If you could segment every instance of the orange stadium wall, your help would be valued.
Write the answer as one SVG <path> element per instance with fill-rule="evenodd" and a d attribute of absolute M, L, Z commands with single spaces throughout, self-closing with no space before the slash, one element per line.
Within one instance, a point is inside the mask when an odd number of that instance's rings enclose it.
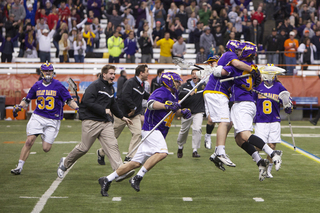
<path fill-rule="evenodd" d="M 9 75 L 5 74 L 0 74 L 0 95 L 6 96 L 6 105 L 12 105 L 20 103 L 21 99 L 26 96 L 28 91 L 37 80 L 38 80 L 39 76 L 35 74 L 13 74 Z M 290 92 L 292 97 L 318 97 L 318 100 L 320 100 L 320 80 L 318 76 L 310 76 L 305 77 L 297 76 L 279 76 L 278 78 L 283 84 Z M 60 74 L 54 78 L 60 81 L 67 82 L 69 76 L 78 82 L 88 82 L 96 80 L 97 77 L 94 75 L 66 75 Z M 191 76 L 184 75 L 182 78 L 184 82 Z M 152 79 L 156 75 L 149 75 L 149 82 L 150 84 Z M 133 75 L 126 76 L 129 78 L 133 77 Z M 115 81 L 118 79 L 119 75 L 117 75 Z"/>

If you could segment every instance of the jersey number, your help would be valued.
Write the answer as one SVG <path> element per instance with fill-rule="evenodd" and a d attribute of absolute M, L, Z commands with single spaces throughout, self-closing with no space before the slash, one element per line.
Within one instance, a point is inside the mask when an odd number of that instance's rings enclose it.
<path fill-rule="evenodd" d="M 271 114 L 272 112 L 272 102 L 270 100 L 267 100 L 263 101 L 263 113 L 266 114 Z"/>
<path fill-rule="evenodd" d="M 246 83 L 248 84 L 242 84 L 241 86 L 248 91 L 250 91 L 252 88 L 252 83 L 253 85 L 252 80 L 252 76 L 250 76 L 246 79 Z M 251 72 L 245 71 L 241 74 L 243 75 L 248 74 Z"/>
<path fill-rule="evenodd" d="M 171 124 L 175 115 L 175 113 L 172 113 L 163 121 L 166 122 L 165 126 L 167 127 L 171 127 Z"/>
<path fill-rule="evenodd" d="M 45 97 L 38 97 L 37 102 L 38 100 L 38 108 L 42 110 L 45 108 L 48 110 L 52 110 L 54 107 L 54 98 L 52 97 L 46 97 L 46 99 L 43 98 Z M 49 103 L 47 104 L 46 105 L 46 100 Z"/>

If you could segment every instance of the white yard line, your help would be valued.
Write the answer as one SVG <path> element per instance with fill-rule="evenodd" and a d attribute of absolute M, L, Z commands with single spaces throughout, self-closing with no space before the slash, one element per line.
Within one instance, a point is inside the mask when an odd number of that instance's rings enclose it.
<path fill-rule="evenodd" d="M 62 179 L 61 180 L 58 176 L 56 179 L 51 185 L 49 189 L 43 194 L 35 206 L 31 213 L 40 213 L 43 209 L 46 203 L 51 196 L 57 188 L 59 185 L 61 183 L 68 173 L 72 168 L 75 165 L 76 161 L 64 174 L 64 178 Z"/>

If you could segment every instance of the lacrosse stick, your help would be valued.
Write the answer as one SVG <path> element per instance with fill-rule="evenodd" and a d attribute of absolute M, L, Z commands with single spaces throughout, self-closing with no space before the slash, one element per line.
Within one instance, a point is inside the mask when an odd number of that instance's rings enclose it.
<path fill-rule="evenodd" d="M 228 81 L 230 81 L 241 78 L 251 76 L 251 74 L 246 74 L 244 75 L 232 77 L 227 78 L 223 79 L 220 80 L 220 83 Z"/>
<path fill-rule="evenodd" d="M 197 67 L 199 69 L 204 70 L 204 68 L 189 61 L 184 60 L 184 59 L 177 57 L 173 57 L 173 60 L 172 60 L 175 65 L 177 65 L 182 68 L 188 68 L 192 66 Z"/>
<path fill-rule="evenodd" d="M 260 92 L 261 91 L 258 91 L 252 88 L 251 91 L 252 91 L 258 94 L 270 99 L 277 102 L 278 104 L 280 101 L 272 97 Z"/>
<path fill-rule="evenodd" d="M 137 146 L 133 148 L 131 152 L 126 155 L 126 157 L 130 156 L 146 139 L 148 137 L 149 137 L 152 132 L 166 119 L 170 114 L 171 116 L 172 111 L 170 111 L 155 127 L 151 130 L 149 132 L 145 137 L 141 139 L 141 141 L 136 145 Z M 200 84 L 204 83 L 209 76 L 208 74 L 207 76 L 202 79 L 201 79 L 199 83 L 195 85 L 195 87 L 187 93 L 183 99 L 179 102 L 181 104 L 195 89 L 197 89 Z"/>
<path fill-rule="evenodd" d="M 79 105 L 80 104 L 79 99 L 77 92 L 77 84 L 71 79 L 73 78 L 69 78 L 68 81 L 70 91 L 71 89 L 75 92 L 77 100 L 77 104 Z"/>
<path fill-rule="evenodd" d="M 275 66 L 261 66 L 257 68 L 259 69 L 261 74 L 273 74 L 275 75 L 280 74 L 284 74 L 282 73 L 286 72 L 286 70 L 282 68 Z"/>
<path fill-rule="evenodd" d="M 288 91 L 284 91 L 279 94 L 279 98 L 282 100 L 283 106 L 284 108 L 291 107 L 292 105 L 290 98 L 290 93 Z M 294 139 L 293 132 L 291 124 L 290 116 L 288 113 L 288 121 L 291 134 L 293 146 L 294 146 L 294 150 L 296 150 L 295 140 Z"/>

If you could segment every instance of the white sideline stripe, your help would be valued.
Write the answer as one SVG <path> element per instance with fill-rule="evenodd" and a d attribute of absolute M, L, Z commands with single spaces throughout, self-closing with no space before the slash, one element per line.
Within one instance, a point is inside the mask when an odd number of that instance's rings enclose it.
<path fill-rule="evenodd" d="M 112 201 L 121 201 L 121 197 L 114 197 L 113 196 Z"/>
<path fill-rule="evenodd" d="M 30 152 L 30 154 L 36 154 L 36 152 Z"/>
<path fill-rule="evenodd" d="M 320 126 L 292 126 L 292 128 L 296 128 L 309 129 L 320 129 Z M 179 127 L 180 129 L 181 125 L 182 124 L 172 124 L 171 127 Z M 289 128 L 289 126 L 283 125 L 281 125 L 281 128 L 286 129 L 284 128 Z M 201 127 L 206 127 L 206 125 L 201 125 Z"/>
<path fill-rule="evenodd" d="M 171 152 L 168 152 L 169 155 L 173 155 L 175 153 Z"/>
<path fill-rule="evenodd" d="M 311 153 L 308 152 L 298 147 L 296 147 L 296 152 L 305 156 L 318 163 L 320 163 L 320 158 Z M 281 144 L 287 147 L 292 149 L 293 151 L 294 149 L 293 145 L 289 143 L 286 141 L 282 140 Z"/>
<path fill-rule="evenodd" d="M 182 197 L 183 201 L 192 201 L 194 200 L 190 197 L 183 197 L 183 199 Z"/>
<path fill-rule="evenodd" d="M 320 137 L 320 134 L 293 134 L 294 137 L 304 137 L 313 138 Z M 281 134 L 281 136 L 286 137 L 290 137 L 291 139 L 291 134 Z"/>
<path fill-rule="evenodd" d="M 68 173 L 72 168 L 75 165 L 76 161 L 64 174 L 64 178 L 60 179 L 58 176 L 56 179 L 51 185 L 49 189 L 43 194 L 35 206 L 31 213 L 40 213 L 43 209 L 47 201 L 51 196 L 57 188 L 59 185 L 61 183 Z"/>
<path fill-rule="evenodd" d="M 129 152 L 124 152 L 121 154 L 127 155 L 128 153 Z"/>
<path fill-rule="evenodd" d="M 39 199 L 41 197 L 34 197 L 22 196 L 18 197 L 20 198 L 31 199 L 35 198 Z M 62 199 L 67 198 L 69 197 L 62 197 L 54 196 L 49 197 L 52 198 L 64 198 Z"/>
<path fill-rule="evenodd" d="M 254 197 L 253 200 L 255 200 L 257 202 L 264 202 L 264 199 L 259 197 Z"/>

